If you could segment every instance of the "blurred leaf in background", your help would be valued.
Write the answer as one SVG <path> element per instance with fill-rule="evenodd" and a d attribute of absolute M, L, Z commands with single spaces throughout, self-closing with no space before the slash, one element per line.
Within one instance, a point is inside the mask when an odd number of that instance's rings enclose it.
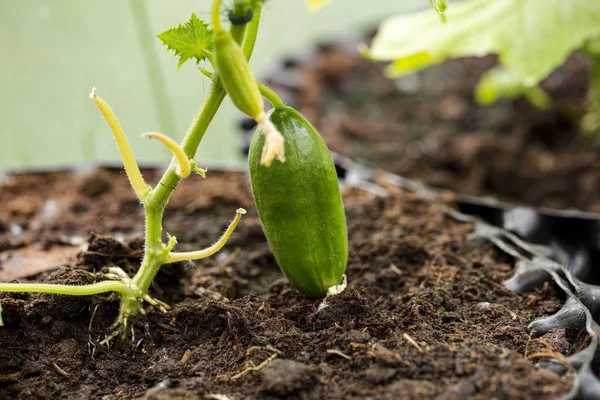
<path fill-rule="evenodd" d="M 600 1 L 578 0 L 504 0 L 500 1 L 482 0 L 469 0 L 451 5 L 445 13 L 448 21 L 443 24 L 435 14 L 427 10 L 408 15 L 395 16 L 384 21 L 370 48 L 365 53 L 377 61 L 392 61 L 388 69 L 389 76 L 399 76 L 412 73 L 451 58 L 478 56 L 497 54 L 502 68 L 495 69 L 484 75 L 477 89 L 476 98 L 484 105 L 502 97 L 513 98 L 523 95 L 535 105 L 544 109 L 550 105 L 550 98 L 536 85 L 564 62 L 570 53 L 583 45 L 586 40 L 600 33 Z M 446 9 L 438 0 L 431 0 L 438 13 Z"/>

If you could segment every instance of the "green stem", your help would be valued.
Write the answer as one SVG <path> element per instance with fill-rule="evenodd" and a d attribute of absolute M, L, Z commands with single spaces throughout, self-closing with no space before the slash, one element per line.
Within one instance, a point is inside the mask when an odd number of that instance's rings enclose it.
<path fill-rule="evenodd" d="M 232 24 L 230 28 L 230 31 L 234 39 L 235 39 L 240 45 L 244 37 L 247 25 L 247 24 Z M 230 15 L 237 16 L 246 16 L 249 10 L 246 2 L 244 1 L 234 0 L 234 4 Z"/>
<path fill-rule="evenodd" d="M 245 36 L 242 45 L 242 50 L 247 60 L 249 60 L 253 52 L 255 45 L 259 29 L 262 9 L 261 7 L 257 7 L 254 11 L 254 15 L 252 21 L 247 25 Z"/>
<path fill-rule="evenodd" d="M 211 16 L 211 20 L 213 27 L 214 32 L 217 33 L 223 31 L 223 28 L 220 21 L 220 11 L 222 0 L 213 0 L 212 5 Z"/>
<path fill-rule="evenodd" d="M 157 185 L 149 196 L 146 207 L 146 245 L 144 257 L 140 268 L 133 279 L 133 283 L 141 289 L 143 293 L 147 293 L 149 287 L 161 265 L 165 263 L 167 255 L 162 240 L 162 219 L 165 208 L 175 188 L 180 181 L 179 177 L 176 173 L 176 165 L 173 161 Z M 203 104 L 196 115 L 181 143 L 181 146 L 190 159 L 194 157 L 198 147 L 226 95 L 225 91 L 220 82 L 218 76 L 214 74 L 211 87 Z M 260 8 L 258 8 L 254 18 L 248 25 L 246 36 L 254 32 L 254 40 L 255 40 L 260 13 Z M 220 0 L 214 0 L 213 5 L 213 18 L 215 18 L 215 9 L 214 5 L 220 3 Z M 216 17 L 218 21 L 219 14 L 217 6 Z"/>
<path fill-rule="evenodd" d="M 145 209 L 146 219 L 145 235 L 146 239 L 144 255 L 140 268 L 133 279 L 133 284 L 139 288 L 143 293 L 147 293 L 150 286 L 155 276 L 162 264 L 166 261 L 167 253 L 162 242 L 162 220 L 165 206 L 171 193 L 165 193 L 166 199 L 161 199 L 156 196 L 156 189 L 163 186 L 159 184 L 153 193 Z M 168 175 L 174 174 L 178 182 L 180 178 L 176 174 L 172 164 L 167 171 Z M 163 200 L 165 205 L 160 207 Z"/>
<path fill-rule="evenodd" d="M 245 209 L 240 208 L 236 212 L 236 216 L 220 239 L 215 243 L 207 248 L 198 251 L 184 252 L 176 253 L 178 252 L 170 252 L 165 263 L 172 263 L 184 261 L 197 260 L 208 257 L 216 253 L 224 246 L 235 229 L 240 220 L 242 215 L 246 213 Z"/>
<path fill-rule="evenodd" d="M 30 283 L 0 283 L 0 292 L 18 292 L 22 293 L 27 292 L 46 293 L 79 296 L 86 296 L 109 292 L 117 292 L 124 296 L 130 295 L 130 289 L 122 283 L 118 281 L 103 281 L 98 283 L 87 285 L 68 285 L 52 284 Z"/>
<path fill-rule="evenodd" d="M 166 260 L 162 240 L 162 221 L 164 210 L 175 188 L 180 181 L 180 177 L 176 174 L 176 165 L 173 161 L 149 197 L 145 211 L 146 215 L 146 243 L 144 257 L 140 268 L 133 279 L 134 284 L 141 289 L 143 293 L 147 293 L 149 287 L 160 267 Z M 182 148 L 189 158 L 193 158 L 202 139 L 225 97 L 226 93 L 218 79 L 213 79 L 212 85 L 204 102 L 189 128 L 181 144 Z"/>
<path fill-rule="evenodd" d="M 273 106 L 273 107 L 277 109 L 281 109 L 285 107 L 285 104 L 278 94 L 261 82 L 257 81 L 258 86 L 262 96 L 268 100 Z"/>

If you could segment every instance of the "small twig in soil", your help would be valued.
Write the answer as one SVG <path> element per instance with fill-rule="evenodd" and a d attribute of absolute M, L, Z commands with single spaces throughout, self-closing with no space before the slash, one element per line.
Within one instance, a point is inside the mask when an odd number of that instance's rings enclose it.
<path fill-rule="evenodd" d="M 423 352 L 423 348 L 409 335 L 407 333 L 403 333 L 403 338 L 412 345 L 420 352 L 422 353 Z"/>
<path fill-rule="evenodd" d="M 533 330 L 531 330 L 528 336 L 528 339 L 525 348 L 524 357 L 527 358 L 528 358 L 528 348 L 531 341 L 531 339 L 533 334 Z"/>
<path fill-rule="evenodd" d="M 252 353 L 257 352 L 255 351 L 265 350 L 265 349 L 278 354 L 281 354 L 281 351 L 272 346 L 268 345 L 269 346 L 253 346 L 249 348 L 246 352 L 246 356 L 248 356 Z"/>
<path fill-rule="evenodd" d="M 169 330 L 173 332 L 180 332 L 180 329 L 179 329 L 175 327 L 161 322 L 157 322 L 156 324 L 160 327 L 164 329 Z"/>
<path fill-rule="evenodd" d="M 226 395 L 220 394 L 208 394 L 204 396 L 204 397 L 208 399 L 221 400 L 232 400 L 231 398 Z"/>
<path fill-rule="evenodd" d="M 396 274 L 400 276 L 401 275 L 403 275 L 403 272 L 394 264 L 390 264 L 390 269 Z"/>
<path fill-rule="evenodd" d="M 246 355 L 252 352 L 257 350 L 266 349 L 274 353 L 258 365 L 256 366 L 251 362 L 252 366 L 245 369 L 239 373 L 231 377 L 231 380 L 235 380 L 239 379 L 247 374 L 251 372 L 258 372 L 267 367 L 269 363 L 278 357 L 282 353 L 275 348 L 271 346 L 262 347 L 258 346 L 254 346 L 247 350 Z"/>
<path fill-rule="evenodd" d="M 527 356 L 528 359 L 545 358 L 551 358 L 568 368 L 572 365 L 571 364 L 567 358 L 562 354 L 554 351 L 546 351 L 542 352 L 539 352 L 532 354 L 528 357 Z"/>
<path fill-rule="evenodd" d="M 187 363 L 187 362 L 192 354 L 192 351 L 189 349 L 187 349 L 180 360 L 180 363 L 183 364 Z"/>
<path fill-rule="evenodd" d="M 325 351 L 327 352 L 325 353 L 337 355 L 348 360 L 352 360 L 352 358 L 339 350 L 333 349 L 329 349 Z"/>
<path fill-rule="evenodd" d="M 59 374 L 67 378 L 71 377 L 69 376 L 71 375 L 57 365 L 55 362 L 52 362 L 53 367 L 54 367 Z"/>

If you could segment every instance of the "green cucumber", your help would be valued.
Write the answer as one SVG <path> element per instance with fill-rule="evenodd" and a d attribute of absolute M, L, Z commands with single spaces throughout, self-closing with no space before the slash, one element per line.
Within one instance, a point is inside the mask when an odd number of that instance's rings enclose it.
<path fill-rule="evenodd" d="M 249 167 L 252 189 L 258 213 L 271 249 L 279 266 L 292 286 L 308 297 L 318 298 L 326 296 L 328 288 L 339 284 L 345 272 L 348 255 L 348 245 L 345 215 L 335 168 L 329 151 L 319 133 L 299 112 L 287 106 L 269 111 L 268 117 L 285 139 L 285 149 L 286 163 L 275 162 L 269 167 L 260 164 L 261 154 L 266 137 L 260 125 L 255 132 L 249 149 Z"/>

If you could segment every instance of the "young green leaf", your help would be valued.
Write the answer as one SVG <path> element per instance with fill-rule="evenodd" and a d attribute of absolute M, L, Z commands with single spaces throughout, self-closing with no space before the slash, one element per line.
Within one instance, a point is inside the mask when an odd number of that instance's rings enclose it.
<path fill-rule="evenodd" d="M 179 57 L 178 69 L 189 59 L 195 58 L 198 63 L 206 58 L 211 54 L 213 47 L 213 35 L 209 25 L 202 21 L 194 14 L 192 14 L 190 20 L 185 23 L 157 35 L 158 37 L 169 50 L 173 50 L 176 56 Z"/>
<path fill-rule="evenodd" d="M 431 3 L 433 7 L 439 15 L 442 20 L 442 22 L 446 22 L 446 18 L 444 12 L 445 12 L 447 8 L 447 4 L 446 0 L 430 0 Z"/>
<path fill-rule="evenodd" d="M 438 17 L 427 10 L 413 14 L 394 17 L 384 21 L 368 53 L 371 58 L 381 61 L 398 61 L 392 64 L 388 72 L 395 76 L 411 72 L 418 66 L 413 62 L 407 70 L 401 63 L 404 58 L 411 57 L 424 60 L 420 68 L 430 65 L 432 60 L 440 62 L 447 58 L 478 56 L 494 53 L 499 55 L 500 63 L 512 71 L 528 87 L 534 86 L 565 60 L 572 51 L 582 46 L 585 40 L 600 34 L 600 1 L 580 0 L 467 0 L 452 7 L 446 12 L 448 23 L 442 24 Z"/>

